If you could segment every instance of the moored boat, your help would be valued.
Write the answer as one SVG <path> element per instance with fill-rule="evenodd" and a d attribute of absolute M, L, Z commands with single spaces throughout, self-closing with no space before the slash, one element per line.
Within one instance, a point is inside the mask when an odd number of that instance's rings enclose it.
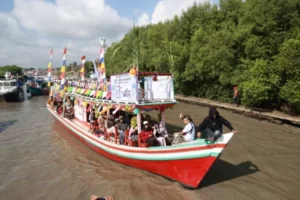
<path fill-rule="evenodd" d="M 93 105 L 102 108 L 102 113 L 112 109 L 116 112 L 122 110 L 126 112 L 135 114 L 137 118 L 138 128 L 138 133 L 141 133 L 141 113 L 153 110 L 157 110 L 163 119 L 163 114 L 168 108 L 172 108 L 177 103 L 174 97 L 173 82 L 172 74 L 164 73 L 139 72 L 136 74 L 123 74 L 111 76 L 111 80 L 106 85 L 98 87 L 94 83 L 87 84 L 78 81 L 74 86 L 67 86 L 62 90 L 60 90 L 61 86 L 57 85 L 51 88 L 50 96 L 54 97 L 58 100 L 71 96 L 76 99 L 74 100 L 75 119 L 70 119 L 62 117 L 52 106 L 46 105 L 49 111 L 70 133 L 96 152 L 112 160 L 125 165 L 148 171 L 178 182 L 186 187 L 193 188 L 197 187 L 215 161 L 220 155 L 233 136 L 233 133 L 227 133 L 218 138 L 215 142 L 211 143 L 203 139 L 197 139 L 193 141 L 169 146 L 150 147 L 146 147 L 138 139 L 138 146 L 119 145 L 116 136 L 112 139 L 98 136 L 89 132 L 88 115 L 88 105 Z M 139 84 L 141 79 L 143 80 L 143 87 Z"/>
<path fill-rule="evenodd" d="M 25 99 L 24 95 L 25 95 L 23 90 L 22 88 L 18 83 L 16 79 L 8 79 L 4 80 L 0 80 L 0 96 L 4 96 L 6 102 L 19 102 L 24 100 Z"/>

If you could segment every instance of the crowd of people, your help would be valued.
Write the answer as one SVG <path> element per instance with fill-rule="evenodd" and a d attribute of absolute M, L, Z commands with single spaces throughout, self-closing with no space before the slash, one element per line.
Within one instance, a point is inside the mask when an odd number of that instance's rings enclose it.
<path fill-rule="evenodd" d="M 70 119 L 74 118 L 74 97 L 66 96 L 63 100 L 59 100 L 55 97 L 51 96 L 50 97 L 47 103 L 51 108 L 56 109 L 57 114 L 62 115 L 64 117 L 68 117 Z"/>
<path fill-rule="evenodd" d="M 98 136 L 99 138 L 102 134 L 106 138 L 112 136 L 118 139 L 120 144 L 123 145 L 127 144 L 126 140 L 130 141 L 132 145 L 136 145 L 139 143 L 144 143 L 147 147 L 156 146 L 167 146 L 169 145 L 192 141 L 198 138 L 204 138 L 210 142 L 216 141 L 223 133 L 223 125 L 225 125 L 230 131 L 234 133 L 236 132 L 230 123 L 220 115 L 216 108 L 210 107 L 208 115 L 197 127 L 190 116 L 181 114 L 179 116 L 182 120 L 184 124 L 182 131 L 169 135 L 164 121 L 155 121 L 150 116 L 145 113 L 141 115 L 141 131 L 138 135 L 137 116 L 134 114 L 111 108 L 95 107 L 95 105 L 87 105 L 87 121 L 90 125 L 89 128 L 89 132 Z M 47 102 L 54 109 L 56 109 L 57 114 L 61 115 L 70 119 L 74 118 L 74 97 L 67 96 L 61 101 L 57 101 L 52 95 Z"/>

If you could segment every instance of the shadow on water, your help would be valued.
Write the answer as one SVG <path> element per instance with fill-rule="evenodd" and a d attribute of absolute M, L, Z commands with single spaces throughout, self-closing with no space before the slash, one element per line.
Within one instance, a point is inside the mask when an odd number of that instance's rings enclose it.
<path fill-rule="evenodd" d="M 210 186 L 219 183 L 230 180 L 240 177 L 249 175 L 260 171 L 258 167 L 250 161 L 246 161 L 236 165 L 232 164 L 220 159 L 217 159 L 208 172 L 200 184 L 198 188 L 202 188 Z"/>
<path fill-rule="evenodd" d="M 0 133 L 10 126 L 12 126 L 15 122 L 16 124 L 17 120 L 8 120 L 10 121 L 6 121 L 0 122 Z"/>
<path fill-rule="evenodd" d="M 198 188 L 202 188 L 206 187 L 226 181 L 234 179 L 240 177 L 249 175 L 260 171 L 258 167 L 250 161 L 246 161 L 239 164 L 235 165 L 223 160 L 218 158 L 209 170 L 208 172 L 198 187 Z M 167 122 L 166 126 L 169 133 L 169 136 L 173 137 L 172 133 L 180 131 L 184 128 L 173 124 L 168 124 Z"/>

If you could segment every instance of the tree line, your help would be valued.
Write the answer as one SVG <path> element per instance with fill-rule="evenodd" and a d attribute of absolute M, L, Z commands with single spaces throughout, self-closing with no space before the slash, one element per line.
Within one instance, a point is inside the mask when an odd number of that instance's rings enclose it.
<path fill-rule="evenodd" d="M 15 65 L 6 65 L 4 66 L 0 66 L 0 76 L 4 76 L 6 72 L 11 72 L 12 75 L 18 75 L 20 76 L 24 75 L 24 70 L 25 72 L 28 70 L 36 70 L 36 68 L 25 68 Z M 75 62 L 73 62 L 66 66 L 66 72 L 70 72 L 73 71 L 79 73 L 81 66 L 82 65 L 79 65 Z M 92 71 L 94 71 L 94 65 L 92 61 L 86 61 L 85 64 L 85 76 L 88 76 L 88 73 Z M 57 67 L 59 68 L 52 68 L 53 72 L 52 74 L 55 75 L 60 75 L 60 71 L 61 67 Z M 44 68 L 43 70 L 48 70 Z"/>
<path fill-rule="evenodd" d="M 161 23 L 139 27 L 133 27 L 122 40 L 114 43 L 106 50 L 105 60 L 108 74 L 119 73 L 130 69 L 133 64 L 137 65 L 140 71 L 173 72 L 175 80 L 175 89 L 178 93 L 227 102 L 232 102 L 233 86 L 237 85 L 240 91 L 242 104 L 251 107 L 284 109 L 292 113 L 300 113 L 300 0 L 220 0 L 219 5 L 205 4 L 195 4 L 179 16 L 175 16 L 172 20 Z"/>
<path fill-rule="evenodd" d="M 0 66 L 0 76 L 4 76 L 6 72 L 10 72 L 14 75 L 23 75 L 23 68 L 20 67 L 16 65 L 7 65 L 5 66 Z"/>

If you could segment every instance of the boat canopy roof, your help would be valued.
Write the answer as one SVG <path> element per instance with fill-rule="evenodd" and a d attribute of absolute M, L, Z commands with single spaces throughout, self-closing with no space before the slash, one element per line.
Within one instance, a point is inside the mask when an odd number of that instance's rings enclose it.
<path fill-rule="evenodd" d="M 139 108 L 145 110 L 151 110 L 155 109 L 163 112 L 166 108 L 174 106 L 177 102 L 174 96 L 173 77 L 171 73 L 141 72 L 137 73 L 139 74 L 134 75 L 127 73 L 114 75 L 110 76 L 110 81 L 100 83 L 95 81 L 68 81 L 68 86 L 64 86 L 63 91 L 60 84 L 57 81 L 52 88 L 52 92 L 53 96 L 60 96 L 64 95 L 73 96 L 79 101 L 86 101 L 92 103 L 105 105 L 109 105 L 113 107 L 122 107 Z M 143 76 L 143 81 L 140 81 L 140 76 Z"/>

